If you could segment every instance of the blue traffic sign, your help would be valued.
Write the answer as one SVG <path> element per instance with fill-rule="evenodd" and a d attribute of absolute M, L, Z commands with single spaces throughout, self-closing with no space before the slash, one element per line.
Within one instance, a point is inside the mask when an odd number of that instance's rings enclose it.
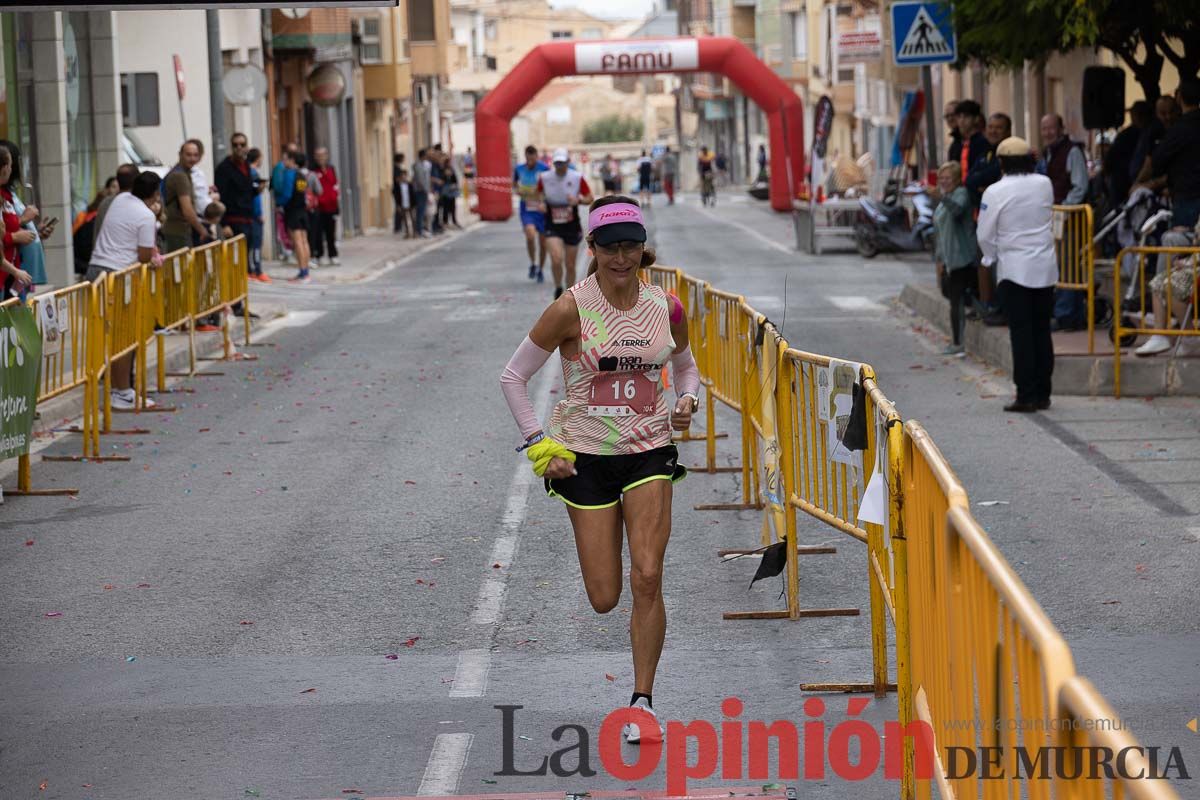
<path fill-rule="evenodd" d="M 952 23 L 953 6 L 938 2 L 896 2 L 891 7 L 894 62 L 899 66 L 918 66 L 957 61 L 956 41 Z"/>

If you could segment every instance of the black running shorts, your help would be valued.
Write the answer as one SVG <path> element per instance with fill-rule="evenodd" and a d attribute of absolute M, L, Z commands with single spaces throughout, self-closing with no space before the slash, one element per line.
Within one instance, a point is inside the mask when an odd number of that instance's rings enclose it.
<path fill-rule="evenodd" d="M 576 246 L 580 244 L 583 239 L 583 234 L 581 226 L 578 220 L 567 223 L 555 224 L 547 221 L 545 235 L 548 238 L 558 238 L 562 240 L 566 246 Z"/>
<path fill-rule="evenodd" d="M 678 450 L 673 444 L 645 452 L 623 455 L 602 455 L 577 453 L 575 464 L 577 475 L 564 479 L 543 479 L 548 496 L 558 497 L 572 507 L 583 509 L 597 509 L 611 507 L 619 502 L 623 493 L 654 480 L 669 480 L 676 484 L 687 476 L 686 468 L 678 464 Z"/>

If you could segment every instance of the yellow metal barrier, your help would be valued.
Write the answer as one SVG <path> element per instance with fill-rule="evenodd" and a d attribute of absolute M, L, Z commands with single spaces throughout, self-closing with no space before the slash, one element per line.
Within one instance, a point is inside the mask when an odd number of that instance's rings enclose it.
<path fill-rule="evenodd" d="M 219 277 L 222 254 L 222 242 L 214 241 L 196 248 L 192 250 L 194 282 L 193 286 L 194 294 L 193 315 L 198 316 L 209 315 L 217 312 L 223 307 Z"/>
<path fill-rule="evenodd" d="M 1116 259 L 1117 267 L 1114 271 L 1114 295 L 1117 306 L 1123 296 L 1121 289 L 1121 268 L 1126 256 L 1134 256 L 1138 260 L 1136 273 L 1140 303 L 1135 325 L 1125 325 L 1126 317 L 1119 312 L 1114 315 L 1113 339 L 1117 343 L 1114 349 L 1114 395 L 1119 398 L 1121 394 L 1121 343 L 1125 336 L 1158 335 L 1178 337 L 1200 337 L 1200 247 L 1131 247 L 1121 250 Z M 1162 328 L 1152 316 L 1150 324 L 1146 324 L 1148 312 L 1153 312 L 1153 297 L 1148 305 L 1149 286 L 1145 276 L 1146 255 L 1162 256 L 1157 259 L 1157 273 L 1163 277 L 1163 292 L 1160 299 L 1165 316 L 1180 317 L 1180 328 Z M 1190 292 L 1181 297 L 1172 284 L 1187 281 Z M 1187 310 L 1179 316 L 1173 313 L 1179 303 L 1187 305 Z"/>
<path fill-rule="evenodd" d="M 166 390 L 165 349 L 161 333 L 188 327 L 191 364 L 190 374 L 195 374 L 194 323 L 198 318 L 239 302 L 243 303 L 247 343 L 250 332 L 246 237 L 241 236 L 192 250 L 180 250 L 165 257 L 161 266 L 138 265 L 108 273 L 95 283 L 84 282 L 30 299 L 30 306 L 44 341 L 46 336 L 40 311 L 42 304 L 53 303 L 58 321 L 58 344 L 55 352 L 44 351 L 38 398 L 39 404 L 82 386 L 84 397 L 81 425 L 70 430 L 83 435 L 82 456 L 43 456 L 43 460 L 128 461 L 128 456 L 101 455 L 100 434 L 147 433 L 142 429 L 112 430 L 110 393 L 112 360 L 134 353 L 138 364 L 137 411 L 145 408 L 147 345 L 152 336 L 156 339 L 159 391 Z M 76 489 L 40 490 L 32 489 L 30 457 L 26 455 L 18 458 L 18 485 L 9 495 L 76 494 Z M 229 352 L 229 330 L 227 322 L 224 331 Z M 15 305 L 20 302 L 15 298 L 3 304 Z M 157 411 L 175 410 L 158 405 Z"/>
<path fill-rule="evenodd" d="M 192 319 L 192 298 L 194 298 L 191 250 L 183 249 L 164 256 L 161 266 L 148 268 L 157 276 L 156 301 L 153 306 L 159 328 L 156 332 L 157 371 L 157 388 L 160 393 L 167 392 L 167 382 L 165 336 L 172 332 L 186 329 L 189 339 L 189 374 L 195 372 L 196 364 L 194 333 L 190 323 Z"/>
<path fill-rule="evenodd" d="M 1091 205 L 1054 205 L 1053 210 L 1053 230 L 1059 274 L 1056 288 L 1085 291 L 1087 298 L 1088 353 L 1094 353 L 1094 318 L 1095 296 L 1093 230 L 1093 213 Z"/>
<path fill-rule="evenodd" d="M 244 344 L 249 347 L 251 334 L 248 271 L 249 267 L 248 242 L 243 234 L 223 242 L 221 285 L 221 295 L 223 303 L 232 311 L 234 304 L 241 303 L 244 326 Z M 230 350 L 228 320 L 224 326 L 228 353 Z"/>
<path fill-rule="evenodd" d="M 835 378 L 829 369 L 833 360 L 828 357 L 803 352 L 789 347 L 784 354 L 784 360 L 779 379 L 787 388 L 789 396 L 787 408 L 779 413 L 788 415 L 790 436 L 783 443 L 784 452 L 789 456 L 788 467 L 793 477 L 793 489 L 788 498 L 789 504 L 864 543 L 868 541 L 867 531 L 857 525 L 859 499 L 853 470 L 849 465 L 831 461 L 829 425 L 838 425 L 830 408 L 827 413 L 823 407 L 829 394 L 823 391 L 820 381 Z M 857 372 L 851 369 L 851 384 L 858 379 Z"/>
<path fill-rule="evenodd" d="M 1086 765 L 1077 778 L 1056 781 L 1056 797 L 1065 800 L 1103 800 L 1108 797 L 1118 800 L 1128 797 L 1134 800 L 1179 800 L 1179 796 L 1165 781 L 1152 778 L 1149 764 L 1135 737 L 1129 733 L 1119 717 L 1090 682 L 1080 675 L 1065 680 L 1059 691 L 1059 720 L 1057 745 L 1065 748 L 1064 762 L 1073 765 L 1076 757 L 1074 753 L 1082 747 L 1105 748 L 1117 757 L 1118 766 L 1112 779 L 1106 776 L 1093 779 Z M 1080 752 L 1084 765 L 1090 762 L 1090 753 Z"/>
<path fill-rule="evenodd" d="M 750 318 L 743 314 L 744 297 L 712 289 L 708 284 L 703 284 L 702 299 L 704 303 L 703 353 L 695 357 L 703 375 L 707 377 L 706 429 L 710 434 L 707 438 L 706 465 L 695 469 L 711 474 L 721 472 L 741 472 L 743 476 L 743 505 L 751 503 L 748 454 L 750 443 L 748 420 L 743 410 L 749 383 Z M 742 463 L 737 466 L 716 466 L 716 436 L 711 434 L 715 429 L 715 399 L 739 414 L 742 420 Z"/>

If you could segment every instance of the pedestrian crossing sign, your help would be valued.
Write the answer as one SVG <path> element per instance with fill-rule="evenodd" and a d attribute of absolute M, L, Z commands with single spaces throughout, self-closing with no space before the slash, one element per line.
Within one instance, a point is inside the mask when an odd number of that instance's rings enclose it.
<path fill-rule="evenodd" d="M 957 61 L 956 41 L 952 24 L 953 5 L 936 2 L 898 2 L 891 5 L 894 61 L 899 66 L 918 66 Z"/>

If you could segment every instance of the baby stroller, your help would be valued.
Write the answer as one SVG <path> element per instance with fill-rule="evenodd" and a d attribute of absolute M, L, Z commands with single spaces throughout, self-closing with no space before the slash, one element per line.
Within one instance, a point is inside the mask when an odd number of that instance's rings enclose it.
<path fill-rule="evenodd" d="M 1162 234 L 1169 228 L 1172 212 L 1152 190 L 1140 188 L 1133 192 L 1122 207 L 1111 212 L 1102 220 L 1101 228 L 1094 236 L 1093 243 L 1102 245 L 1108 237 L 1115 237 L 1117 250 L 1135 246 L 1154 246 L 1160 244 Z M 1132 326 L 1133 316 L 1141 312 L 1138 276 L 1138 256 L 1129 253 L 1117 267 L 1127 287 L 1122 298 L 1113 298 L 1113 306 L 1119 306 L 1123 326 Z M 1096 316 L 1108 324 L 1110 341 L 1116 341 L 1111 308 L 1108 314 Z M 1120 347 L 1129 347 L 1137 341 L 1137 334 L 1125 334 L 1120 341 Z M 1154 273 L 1154 261 L 1146 260 L 1147 281 Z"/>

